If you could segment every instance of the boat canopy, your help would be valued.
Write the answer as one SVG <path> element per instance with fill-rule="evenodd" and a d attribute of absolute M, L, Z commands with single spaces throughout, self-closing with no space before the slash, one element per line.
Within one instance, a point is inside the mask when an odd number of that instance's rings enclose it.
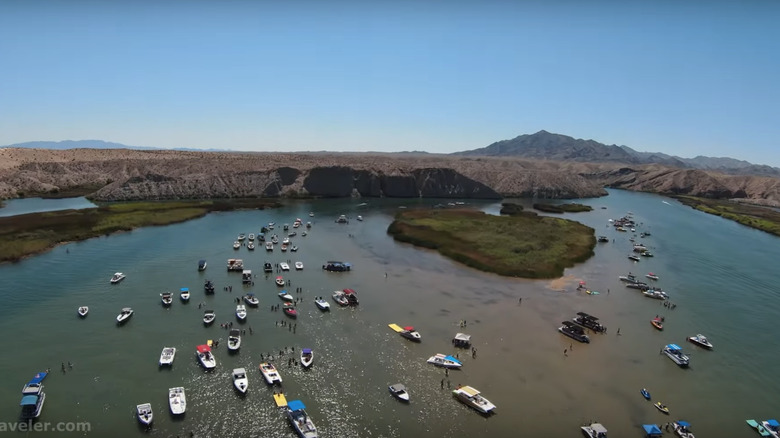
<path fill-rule="evenodd" d="M 467 394 L 472 397 L 473 397 L 480 394 L 480 392 L 474 388 L 469 386 L 463 386 L 459 388 L 459 389 Z"/>
<path fill-rule="evenodd" d="M 250 292 L 250 293 L 247 294 L 248 297 L 254 297 L 255 295 L 255 294 Z"/>
<path fill-rule="evenodd" d="M 20 406 L 33 406 L 37 405 L 38 401 L 38 395 L 26 395 L 21 398 Z"/>
<path fill-rule="evenodd" d="M 298 400 L 291 400 L 293 401 L 288 401 L 287 405 L 289 409 L 293 411 L 304 410 L 305 406 L 302 401 Z"/>
<path fill-rule="evenodd" d="M 414 327 L 412 326 L 405 326 L 404 329 L 405 330 L 410 332 L 415 331 Z"/>
<path fill-rule="evenodd" d="M 682 348 L 676 344 L 668 344 L 666 347 L 670 350 L 678 350 L 678 351 L 682 350 Z"/>
<path fill-rule="evenodd" d="M 185 287 L 181 288 L 180 287 L 180 292 L 189 292 L 189 289 Z"/>
<path fill-rule="evenodd" d="M 602 424 L 598 423 L 592 423 L 589 427 L 595 432 L 596 432 L 597 436 L 602 436 L 606 437 L 606 435 L 608 431 L 607 430 Z"/>
<path fill-rule="evenodd" d="M 313 351 L 309 348 L 304 348 L 302 351 L 303 354 L 311 354 L 312 352 Z"/>
<path fill-rule="evenodd" d="M 205 310 L 204 314 L 213 314 L 214 312 L 214 310 Z"/>
<path fill-rule="evenodd" d="M 353 294 L 356 292 L 352 289 L 348 288 L 349 289 L 343 289 L 343 292 L 346 294 Z"/>
<path fill-rule="evenodd" d="M 588 314 L 584 312 L 579 312 L 576 314 L 584 319 L 598 320 L 598 318 Z"/>
<path fill-rule="evenodd" d="M 646 424 L 642 426 L 645 431 L 646 435 L 650 437 L 659 437 L 663 436 L 663 433 L 659 426 L 654 424 Z"/>
<path fill-rule="evenodd" d="M 45 372 L 40 372 L 35 375 L 33 379 L 32 378 L 28 384 L 37 384 L 43 381 L 47 375 L 49 373 Z"/>
<path fill-rule="evenodd" d="M 402 384 L 398 383 L 390 386 L 390 389 L 396 392 L 405 391 L 406 391 L 406 387 Z"/>
<path fill-rule="evenodd" d="M 454 338 L 455 340 L 465 342 L 470 342 L 471 335 L 466 334 L 462 333 L 457 333 Z"/>
<path fill-rule="evenodd" d="M 769 419 L 771 420 L 767 420 L 767 424 L 773 428 L 777 428 L 780 427 L 780 423 L 778 423 L 778 421 L 774 419 Z"/>
<path fill-rule="evenodd" d="M 201 345 L 197 346 L 197 351 L 200 353 L 206 353 L 211 351 L 211 348 L 207 345 L 203 344 L 205 345 Z"/>
<path fill-rule="evenodd" d="M 445 355 L 445 359 L 456 362 L 457 363 L 461 363 L 458 359 L 450 355 L 446 356 Z"/>
<path fill-rule="evenodd" d="M 678 423 L 677 424 L 683 427 L 690 427 L 691 425 L 690 423 L 685 421 L 680 420 L 676 422 Z"/>

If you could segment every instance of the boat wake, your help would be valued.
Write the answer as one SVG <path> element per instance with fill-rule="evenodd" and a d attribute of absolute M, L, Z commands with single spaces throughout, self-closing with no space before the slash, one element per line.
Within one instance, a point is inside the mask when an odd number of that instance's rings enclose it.
<path fill-rule="evenodd" d="M 668 205 L 672 205 L 670 203 L 664 200 L 662 202 Z"/>

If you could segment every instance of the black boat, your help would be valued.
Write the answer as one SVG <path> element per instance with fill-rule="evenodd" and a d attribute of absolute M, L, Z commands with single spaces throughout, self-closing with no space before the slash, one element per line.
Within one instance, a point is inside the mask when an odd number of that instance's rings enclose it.
<path fill-rule="evenodd" d="M 595 331 L 596 332 L 606 332 L 606 327 L 598 322 L 598 318 L 583 312 L 578 312 L 576 317 L 572 319 L 577 324 Z"/>
<path fill-rule="evenodd" d="M 215 289 L 213 284 L 210 280 L 206 280 L 204 286 L 204 290 L 206 294 L 213 294 Z"/>
<path fill-rule="evenodd" d="M 339 261 L 329 261 L 321 267 L 323 268 L 321 269 L 333 272 L 342 272 L 351 270 L 351 264 Z"/>
<path fill-rule="evenodd" d="M 644 291 L 649 289 L 649 285 L 643 282 L 637 282 L 633 283 L 627 283 L 626 286 L 628 288 L 638 289 L 639 290 Z"/>
<path fill-rule="evenodd" d="M 570 321 L 563 321 L 562 324 L 563 324 L 558 330 L 562 333 L 580 342 L 585 343 L 589 343 L 590 341 L 589 337 L 584 332 L 583 328 L 574 323 Z"/>
<path fill-rule="evenodd" d="M 264 268 L 263 268 L 265 273 L 269 273 L 273 271 L 273 268 L 270 262 L 265 262 L 264 264 Z"/>

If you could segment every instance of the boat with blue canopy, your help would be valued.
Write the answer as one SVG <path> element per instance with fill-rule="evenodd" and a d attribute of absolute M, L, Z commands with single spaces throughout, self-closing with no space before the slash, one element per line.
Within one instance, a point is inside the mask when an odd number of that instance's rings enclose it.
<path fill-rule="evenodd" d="M 681 438 L 695 438 L 693 433 L 690 430 L 691 424 L 686 421 L 678 420 L 673 423 L 674 432 Z"/>
<path fill-rule="evenodd" d="M 304 403 L 299 400 L 293 400 L 287 402 L 287 417 L 298 435 L 302 438 L 318 438 L 317 430 L 313 422 L 306 412 Z"/>
<path fill-rule="evenodd" d="M 643 427 L 643 428 L 647 437 L 661 437 L 663 436 L 663 432 L 658 425 L 654 424 L 646 424 L 641 426 Z"/>
<path fill-rule="evenodd" d="M 681 367 L 689 367 L 689 357 L 683 353 L 682 349 L 679 345 L 675 344 L 668 344 L 663 348 L 662 352 L 670 358 L 674 362 Z"/>
<path fill-rule="evenodd" d="M 776 437 L 780 437 L 780 423 L 775 419 L 770 419 L 764 421 L 761 423 L 764 427 L 772 436 Z"/>
<path fill-rule="evenodd" d="M 20 405 L 22 409 L 21 416 L 21 420 L 31 420 L 40 416 L 45 399 L 45 393 L 41 390 L 39 394 L 32 394 L 24 395 L 21 400 Z"/>
<path fill-rule="evenodd" d="M 430 357 L 427 362 L 438 366 L 448 368 L 459 368 L 463 365 L 458 359 L 450 355 L 438 354 Z"/>

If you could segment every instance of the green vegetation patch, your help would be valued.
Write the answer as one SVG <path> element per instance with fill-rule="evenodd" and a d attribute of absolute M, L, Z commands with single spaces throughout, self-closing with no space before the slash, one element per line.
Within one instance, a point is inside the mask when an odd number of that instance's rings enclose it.
<path fill-rule="evenodd" d="M 769 208 L 744 204 L 725 200 L 720 200 L 687 196 L 677 196 L 675 198 L 684 204 L 701 211 L 735 221 L 741 224 L 773 234 L 780 237 L 780 212 Z"/>
<path fill-rule="evenodd" d="M 443 255 L 473 268 L 502 275 L 529 278 L 556 278 L 562 276 L 565 268 L 586 260 L 592 256 L 596 241 L 593 229 L 577 222 L 564 219 L 523 214 L 509 217 L 495 216 L 472 210 L 408 210 L 398 213 L 387 230 L 396 240 L 436 250 Z"/>
<path fill-rule="evenodd" d="M 536 203 L 532 205 L 537 210 L 550 213 L 565 213 L 588 212 L 593 210 L 591 206 L 580 204 L 575 203 L 559 204 L 554 204 Z"/>

